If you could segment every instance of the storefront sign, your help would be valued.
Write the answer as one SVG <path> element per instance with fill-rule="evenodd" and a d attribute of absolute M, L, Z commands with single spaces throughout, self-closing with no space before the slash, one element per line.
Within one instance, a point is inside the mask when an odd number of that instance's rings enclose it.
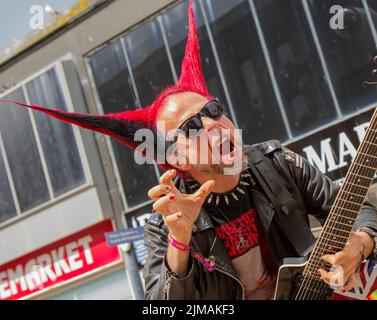
<path fill-rule="evenodd" d="M 372 109 L 357 115 L 344 121 L 331 126 L 296 142 L 287 145 L 287 147 L 301 155 L 337 183 L 342 184 L 349 167 L 356 154 L 358 147 L 363 139 L 374 110 Z"/>
<path fill-rule="evenodd" d="M 97 269 L 116 262 L 121 259 L 118 249 L 107 245 L 104 234 L 113 231 L 112 221 L 108 220 L 88 228 L 26 255 L 8 263 L 0 266 L 0 300 L 24 298 L 45 289 L 73 280 L 78 277 L 93 272 Z"/>

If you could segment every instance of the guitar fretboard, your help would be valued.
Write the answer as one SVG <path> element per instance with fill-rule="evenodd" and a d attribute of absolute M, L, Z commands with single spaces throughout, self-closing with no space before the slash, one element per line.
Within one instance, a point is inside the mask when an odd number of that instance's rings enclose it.
<path fill-rule="evenodd" d="M 318 273 L 319 268 L 330 270 L 331 265 L 323 263 L 322 256 L 326 254 L 333 254 L 344 249 L 355 224 L 356 219 L 363 204 L 377 169 L 377 108 L 372 117 L 369 127 L 366 132 L 363 140 L 358 149 L 357 154 L 349 169 L 344 182 L 334 202 L 327 219 L 306 266 L 303 275 L 303 282 L 295 299 L 303 299 L 310 296 L 311 298 L 320 297 L 321 295 L 320 291 L 325 289 L 324 285 L 319 285 L 322 281 Z"/>

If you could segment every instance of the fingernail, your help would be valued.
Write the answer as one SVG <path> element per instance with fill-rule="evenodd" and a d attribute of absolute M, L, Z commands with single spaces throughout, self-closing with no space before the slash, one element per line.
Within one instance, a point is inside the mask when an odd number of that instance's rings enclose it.
<path fill-rule="evenodd" d="M 166 191 L 168 191 L 168 193 L 171 189 L 171 187 L 170 186 L 166 186 Z"/>
<path fill-rule="evenodd" d="M 170 195 L 168 199 L 171 201 L 175 199 L 174 195 Z"/>
<path fill-rule="evenodd" d="M 178 217 L 180 218 L 182 215 L 182 213 L 178 213 L 177 216 Z"/>

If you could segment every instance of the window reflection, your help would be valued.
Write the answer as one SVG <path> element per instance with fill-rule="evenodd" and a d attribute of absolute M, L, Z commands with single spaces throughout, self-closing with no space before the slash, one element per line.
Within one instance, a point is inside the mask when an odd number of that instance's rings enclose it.
<path fill-rule="evenodd" d="M 166 87 L 173 84 L 174 81 L 172 73 L 158 22 L 154 20 L 143 24 L 126 36 L 125 41 L 133 74 L 135 79 L 137 89 L 139 93 L 141 105 L 144 107 L 152 103 L 158 94 Z"/>
<path fill-rule="evenodd" d="M 344 17 L 345 30 L 334 30 L 329 27 L 329 22 L 332 15 L 330 13 L 330 7 L 334 5 L 339 5 L 339 1 L 335 0 L 308 0 L 315 24 L 327 62 L 331 77 L 342 111 L 346 114 L 365 107 L 373 103 L 377 100 L 377 94 L 376 90 L 369 90 L 362 87 L 363 82 L 371 78 L 371 71 L 376 67 L 372 62 L 376 52 L 375 44 L 368 23 L 366 14 L 361 1 L 357 0 L 344 0 L 340 3 L 343 7 L 348 9 Z M 373 20 L 376 22 L 376 5 L 371 1 L 371 12 Z"/>
<path fill-rule="evenodd" d="M 175 69 L 179 73 L 183 59 L 187 39 L 188 29 L 188 18 L 187 13 L 188 1 L 183 1 L 172 8 L 162 15 L 162 19 L 164 27 L 174 62 Z M 201 53 L 203 70 L 209 91 L 212 95 L 217 97 L 224 104 L 226 104 L 225 94 L 223 89 L 208 35 L 200 8 L 198 2 L 194 2 L 194 7 Z"/>
<path fill-rule="evenodd" d="M 53 189 L 54 195 L 56 197 L 83 184 L 86 180 L 84 174 L 83 168 L 72 126 L 36 112 L 34 114 L 44 155 Z M 63 96 L 57 77 L 55 73 L 55 69 L 51 69 L 26 85 L 31 104 L 39 104 L 53 107 L 57 106 L 62 110 L 67 111 L 66 105 Z"/>
<path fill-rule="evenodd" d="M 120 40 L 103 48 L 90 57 L 90 63 L 95 80 L 98 93 L 105 114 L 106 113 L 116 113 L 135 109 L 137 104 L 123 50 Z M 146 190 L 150 189 L 157 181 L 153 165 L 148 165 L 140 166 L 134 160 L 134 152 L 127 147 L 111 138 L 111 143 L 113 147 L 115 160 L 117 164 L 127 203 L 130 207 L 135 206 L 148 200 Z"/>
<path fill-rule="evenodd" d="M 11 191 L 9 182 L 5 167 L 5 163 L 2 155 L 1 148 L 0 151 L 0 223 L 16 215 L 16 209 L 15 205 Z"/>
<path fill-rule="evenodd" d="M 243 138 L 245 143 L 253 143 L 275 138 L 285 140 L 287 136 L 269 76 L 265 61 L 251 13 L 248 1 L 204 0 L 205 8 L 211 22 L 210 26 L 212 31 L 223 69 L 240 128 L 243 129 Z"/>
<path fill-rule="evenodd" d="M 297 136 L 332 120 L 337 116 L 328 85 L 325 79 L 310 29 L 302 6 L 299 1 L 283 0 L 278 1 L 266 0 L 256 0 L 254 1 L 266 40 L 274 70 L 283 100 L 292 133 Z"/>
<path fill-rule="evenodd" d="M 36 141 L 34 136 L 31 122 L 29 117 L 28 110 L 19 108 L 12 106 L 1 108 L 0 125 L 0 130 L 2 135 L 11 173 L 14 183 L 20 206 L 21 211 L 27 211 L 51 199 L 50 198 L 48 189 L 40 158 Z M 18 90 L 5 97 L 4 99 L 25 102 L 25 99 L 21 89 Z"/>

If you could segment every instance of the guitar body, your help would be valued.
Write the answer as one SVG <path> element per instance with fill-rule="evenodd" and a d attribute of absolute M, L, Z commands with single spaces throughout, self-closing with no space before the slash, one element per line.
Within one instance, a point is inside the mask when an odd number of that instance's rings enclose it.
<path fill-rule="evenodd" d="M 374 285 L 377 270 L 371 260 L 359 275 L 359 283 L 350 293 L 334 292 L 319 276 L 318 269 L 330 271 L 332 266 L 327 262 L 323 261 L 324 254 L 335 254 L 343 250 L 347 243 L 365 199 L 377 171 L 377 108 L 376 108 L 362 142 L 342 184 L 317 240 L 312 250 L 309 258 L 291 259 L 285 259 L 279 270 L 274 300 L 314 300 L 341 299 L 377 299 L 377 291 Z M 309 256 L 304 253 L 304 257 Z"/>
<path fill-rule="evenodd" d="M 284 260 L 284 264 L 279 268 L 276 287 L 275 291 L 274 300 L 290 300 L 294 299 L 294 297 L 300 285 L 302 277 L 303 272 L 307 262 L 307 258 L 289 258 Z"/>
<path fill-rule="evenodd" d="M 294 300 L 302 283 L 304 270 L 307 264 L 308 259 L 306 256 L 302 258 L 290 258 L 284 259 L 283 265 L 279 269 L 275 291 L 274 300 Z M 328 300 L 331 298 L 332 290 L 329 288 L 323 291 L 322 289 L 320 294 L 318 294 L 314 291 L 309 293 L 307 299 L 314 300 Z M 304 298 L 300 298 L 301 301 Z"/>
<path fill-rule="evenodd" d="M 344 293 L 339 290 L 332 291 L 329 287 L 325 294 L 320 298 L 323 300 L 377 300 L 377 257 L 372 257 L 372 258 L 360 266 L 358 280 L 355 288 L 345 293 Z M 283 264 L 279 269 L 276 286 L 274 300 L 294 300 L 302 281 L 302 275 L 309 258 L 305 257 L 303 258 L 291 258 L 285 259 Z"/>

